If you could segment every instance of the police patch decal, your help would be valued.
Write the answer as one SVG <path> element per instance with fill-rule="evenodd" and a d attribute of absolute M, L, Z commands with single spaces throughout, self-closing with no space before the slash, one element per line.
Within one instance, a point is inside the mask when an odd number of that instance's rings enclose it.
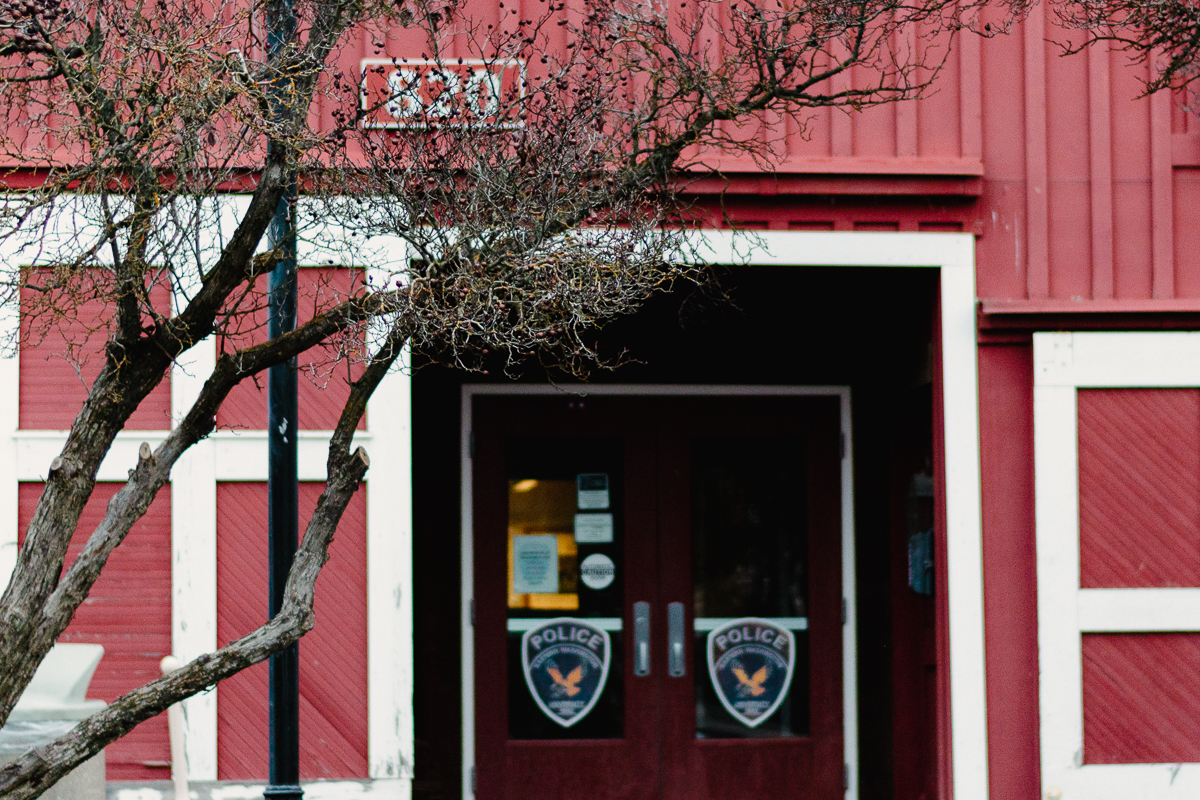
<path fill-rule="evenodd" d="M 564 727 L 569 727 L 584 718 L 591 711 L 603 691 L 609 670 L 611 651 L 609 634 L 582 619 L 557 617 L 523 633 L 521 645 L 522 666 L 526 682 L 537 705 L 553 721 Z"/>
<path fill-rule="evenodd" d="M 786 697 L 792 679 L 795 660 L 795 639 L 791 631 L 762 618 L 744 618 L 731 621 L 711 631 L 707 639 L 707 662 L 714 690 L 725 709 L 738 721 L 752 729 L 762 723 L 776 711 Z"/>

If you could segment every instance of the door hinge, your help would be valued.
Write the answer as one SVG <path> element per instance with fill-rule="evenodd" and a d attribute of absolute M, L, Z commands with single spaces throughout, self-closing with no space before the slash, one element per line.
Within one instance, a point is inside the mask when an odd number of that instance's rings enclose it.
<path fill-rule="evenodd" d="M 473 597 L 469 601 L 469 614 L 470 624 L 473 628 L 476 624 L 475 603 Z"/>
<path fill-rule="evenodd" d="M 850 788 L 850 770 L 848 764 L 843 764 L 843 776 L 844 792 L 848 792 Z"/>
<path fill-rule="evenodd" d="M 472 794 L 475 794 L 477 790 L 476 783 L 476 767 L 472 765 L 470 772 L 470 790 Z"/>
<path fill-rule="evenodd" d="M 475 456 L 475 437 L 474 432 L 472 429 L 468 434 L 468 456 L 473 459 Z"/>
<path fill-rule="evenodd" d="M 846 626 L 848 618 L 847 609 L 847 603 L 846 598 L 843 597 L 841 601 L 841 608 L 842 624 Z"/>

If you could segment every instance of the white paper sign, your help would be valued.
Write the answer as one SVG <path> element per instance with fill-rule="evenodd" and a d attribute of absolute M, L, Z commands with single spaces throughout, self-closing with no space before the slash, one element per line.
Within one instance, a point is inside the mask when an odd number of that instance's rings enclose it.
<path fill-rule="evenodd" d="M 585 558 L 581 563 L 580 572 L 581 581 L 588 587 L 597 590 L 606 588 L 613 583 L 615 576 L 615 565 L 611 558 L 601 553 L 593 553 Z"/>
<path fill-rule="evenodd" d="M 613 542 L 613 516 L 609 513 L 584 513 L 574 515 L 574 538 L 577 543 L 593 544 Z"/>
<path fill-rule="evenodd" d="M 513 591 L 519 594 L 532 593 L 557 593 L 559 588 L 557 536 L 550 534 L 513 536 L 513 560 L 514 566 Z"/>
<path fill-rule="evenodd" d="M 604 473 L 577 474 L 577 508 L 581 510 L 598 510 L 610 508 L 608 475 Z"/>

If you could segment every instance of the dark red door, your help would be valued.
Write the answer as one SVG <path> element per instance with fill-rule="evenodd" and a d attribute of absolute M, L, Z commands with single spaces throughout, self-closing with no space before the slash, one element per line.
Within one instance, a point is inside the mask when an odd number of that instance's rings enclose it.
<path fill-rule="evenodd" d="M 843 793 L 839 403 L 836 397 L 563 396 L 480 396 L 473 405 L 476 794 L 486 800 L 814 798 L 838 798 Z"/>

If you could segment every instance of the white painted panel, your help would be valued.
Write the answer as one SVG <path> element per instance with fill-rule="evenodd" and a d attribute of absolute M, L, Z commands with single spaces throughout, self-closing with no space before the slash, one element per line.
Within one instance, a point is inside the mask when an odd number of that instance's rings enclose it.
<path fill-rule="evenodd" d="M 205 440 L 194 445 L 178 460 L 171 473 L 172 601 L 172 652 L 185 663 L 217 648 L 217 563 L 216 474 L 213 442 Z M 184 742 L 188 775 L 191 780 L 217 780 L 217 692 L 205 692 L 183 701 L 185 727 Z M 173 420 L 180 420 L 198 397 L 204 381 L 215 366 L 216 353 L 214 340 L 208 338 L 194 348 L 171 369 L 171 407 Z"/>
<path fill-rule="evenodd" d="M 1078 625 L 1081 632 L 1177 632 L 1200 631 L 1200 588 L 1128 588 L 1124 589 L 1086 589 L 1078 591 Z"/>
<path fill-rule="evenodd" d="M 984 633 L 981 487 L 977 368 L 975 334 L 975 279 L 973 259 L 941 266 L 942 372 L 945 462 L 952 759 L 955 793 L 958 797 L 986 797 L 988 782 L 986 684 Z"/>
<path fill-rule="evenodd" d="M 1155 764 L 1151 765 L 1087 765 L 1077 769 L 1057 783 L 1043 774 L 1044 797 L 1052 797 L 1051 790 L 1058 789 L 1062 800 L 1160 800 L 1164 798 L 1194 799 L 1200 796 L 1200 764 Z"/>
<path fill-rule="evenodd" d="M 259 481 L 267 479 L 266 431 L 247 431 L 243 432 L 217 432 L 208 439 L 212 446 L 217 481 Z M 58 455 L 66 441 L 66 431 L 19 431 L 15 437 L 18 481 L 42 481 L 53 458 Z M 167 435 L 165 431 L 127 431 L 119 434 L 99 470 L 98 481 L 125 481 L 128 477 L 128 471 L 136 465 L 140 442 L 147 442 L 155 449 Z M 326 477 L 329 432 L 302 431 L 298 438 L 299 477 L 301 481 L 323 481 Z M 353 448 L 362 445 L 370 451 L 372 444 L 372 432 L 364 431 L 354 435 Z"/>
<path fill-rule="evenodd" d="M 1075 607 L 1079 577 L 1077 479 L 1076 391 L 1073 387 L 1036 385 L 1034 391 L 1035 470 L 1039 656 L 1043 667 L 1040 680 L 1041 710 L 1041 747 L 1044 784 L 1049 785 L 1055 770 L 1072 769 L 1082 748 L 1082 684 L 1080 638 Z M 1035 339 L 1035 364 L 1042 341 Z"/>
<path fill-rule="evenodd" d="M 17 460 L 13 436 L 19 427 L 19 354 L 15 342 L 19 319 L 19 310 L 16 304 L 0 305 L 0 379 L 5 390 L 0 398 L 0 587 L 7 587 L 16 563 L 19 519 L 18 512 Z M 20 266 L 16 242 L 7 240 L 0 242 L 0 269 L 13 269 Z"/>
<path fill-rule="evenodd" d="M 733 264 L 799 266 L 938 267 L 948 265 L 973 265 L 975 241 L 971 234 L 949 233 L 830 232 L 768 231 L 735 234 L 729 231 L 703 231 L 695 242 L 696 252 L 710 263 Z"/>
<path fill-rule="evenodd" d="M 1181 387 L 1200 386 L 1200 333 L 1162 332 L 1086 332 L 1069 334 L 1036 334 L 1041 341 L 1042 357 L 1035 356 L 1038 384 L 1084 387 Z"/>
<path fill-rule="evenodd" d="M 7 357 L 0 357 L 0 386 L 6 387 L 0 395 L 0 587 L 6 586 L 15 567 L 17 552 L 18 526 L 18 484 L 15 476 L 17 460 L 14 435 L 19 426 L 19 359 L 15 351 Z M 0 344 L 12 337 L 15 318 L 6 313 L 0 320 Z"/>
<path fill-rule="evenodd" d="M 211 436 L 214 448 L 217 479 L 221 481 L 255 481 L 267 479 L 267 435 L 265 431 L 220 431 Z M 299 481 L 325 481 L 327 474 L 328 447 L 330 432 L 314 431 L 300 431 L 297 451 Z M 372 453 L 372 433 L 363 431 L 355 435 L 351 449 L 362 446 Z M 368 479 L 375 467 L 368 471 Z"/>
<path fill-rule="evenodd" d="M 368 613 L 368 769 L 371 778 L 413 778 L 414 768 L 412 606 L 412 469 L 410 377 L 397 371 L 384 379 L 369 402 L 368 417 L 371 437 L 361 437 L 372 461 L 367 474 L 367 591 Z"/>
<path fill-rule="evenodd" d="M 14 436 L 17 467 L 17 481 L 44 481 L 52 460 L 59 454 L 66 443 L 66 431 L 20 431 Z M 157 447 L 166 436 L 166 431 L 131 431 L 119 433 L 98 471 L 98 481 L 127 481 L 129 471 L 136 466 L 138 459 L 138 450 L 142 442 L 148 442 L 152 448 Z"/>

